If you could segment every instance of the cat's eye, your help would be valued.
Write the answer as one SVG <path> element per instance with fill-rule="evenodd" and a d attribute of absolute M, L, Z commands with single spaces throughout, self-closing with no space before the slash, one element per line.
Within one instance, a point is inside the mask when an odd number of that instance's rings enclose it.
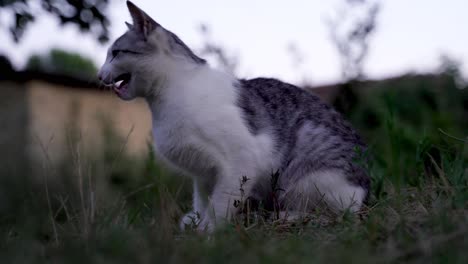
<path fill-rule="evenodd" d="M 120 50 L 113 50 L 112 52 L 112 56 L 115 57 L 122 51 Z"/>
<path fill-rule="evenodd" d="M 137 54 L 137 55 L 142 53 L 134 51 L 128 50 L 113 50 L 112 53 L 113 58 L 115 58 L 118 54 L 123 53 Z"/>

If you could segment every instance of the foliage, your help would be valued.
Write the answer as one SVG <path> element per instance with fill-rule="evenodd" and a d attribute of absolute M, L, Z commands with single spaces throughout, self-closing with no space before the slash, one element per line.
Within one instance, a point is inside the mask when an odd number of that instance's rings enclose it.
<path fill-rule="evenodd" d="M 102 154 L 85 152 L 77 137 L 69 156 L 65 157 L 62 166 L 48 164 L 25 175 L 16 175 L 12 172 L 3 171 L 1 189 L 3 196 L 0 208 L 0 256 L 5 263 L 51 262 L 64 263 L 84 262 L 95 263 L 107 262 L 120 263 L 138 262 L 149 263 L 157 261 L 166 263 L 197 262 L 215 263 L 224 262 L 261 262 L 282 263 L 286 262 L 335 263 L 351 262 L 368 263 L 427 263 L 462 263 L 466 260 L 468 209 L 468 154 L 466 138 L 468 110 L 468 89 L 456 89 L 454 79 L 429 76 L 408 76 L 375 83 L 355 93 L 363 103 L 347 116 L 367 139 L 373 151 L 373 162 L 370 167 L 372 178 L 372 196 L 368 207 L 357 217 L 345 213 L 338 215 L 319 210 L 297 221 L 276 220 L 268 221 L 257 218 L 234 221 L 212 236 L 198 235 L 190 230 L 185 233 L 178 231 L 178 220 L 190 207 L 190 182 L 185 178 L 169 173 L 155 162 L 151 147 L 145 159 L 135 159 L 124 154 L 126 139 L 113 135 L 108 122 L 103 132 L 109 140 Z"/>
<path fill-rule="evenodd" d="M 79 54 L 58 49 L 53 49 L 46 55 L 32 55 L 28 60 L 26 67 L 26 69 L 31 70 L 40 71 L 59 74 L 86 79 L 94 79 L 97 72 L 97 68 L 92 60 L 88 58 L 86 58 Z"/>
<path fill-rule="evenodd" d="M 40 9 L 45 11 L 59 20 L 62 25 L 71 24 L 77 25 L 82 32 L 92 32 L 100 42 L 106 42 L 109 37 L 109 21 L 106 16 L 106 9 L 110 0 L 40 0 Z M 12 12 L 14 18 L 9 27 L 12 36 L 15 41 L 19 42 L 27 27 L 38 18 L 36 17 L 43 15 L 40 11 L 34 8 L 31 0 L 0 0 L 0 9 L 8 10 Z"/>

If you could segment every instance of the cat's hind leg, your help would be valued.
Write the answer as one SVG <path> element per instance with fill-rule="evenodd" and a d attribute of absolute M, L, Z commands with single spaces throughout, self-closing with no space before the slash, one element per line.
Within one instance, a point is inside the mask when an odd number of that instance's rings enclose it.
<path fill-rule="evenodd" d="M 297 181 L 289 186 L 285 186 L 285 189 L 281 199 L 284 207 L 295 215 L 298 213 L 305 213 L 313 209 L 322 204 L 324 204 L 333 211 L 338 212 L 342 212 L 348 210 L 351 212 L 355 212 L 359 211 L 363 204 L 368 192 L 365 188 L 349 181 L 346 176 L 345 172 L 340 170 L 324 170 L 313 172 L 303 176 Z"/>

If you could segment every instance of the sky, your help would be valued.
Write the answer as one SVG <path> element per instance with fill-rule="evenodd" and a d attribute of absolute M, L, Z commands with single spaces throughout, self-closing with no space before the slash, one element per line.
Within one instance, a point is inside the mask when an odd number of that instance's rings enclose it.
<path fill-rule="evenodd" d="M 196 50 L 202 46 L 203 37 L 200 31 L 200 24 L 209 25 L 212 40 L 224 47 L 229 54 L 237 57 L 240 63 L 238 73 L 239 77 L 246 78 L 263 76 L 279 78 L 296 84 L 305 80 L 316 85 L 337 82 L 342 77 L 337 52 L 330 39 L 326 19 L 332 15 L 339 5 L 340 0 L 290 0 L 286 1 L 272 0 L 243 0 L 229 1 L 199 0 L 195 1 L 185 0 L 134 0 L 133 2 L 166 28 L 175 33 L 191 47 Z M 382 6 L 377 22 L 377 30 L 370 40 L 370 51 L 364 66 L 364 73 L 369 78 L 383 78 L 409 72 L 427 72 L 435 70 L 439 64 L 441 55 L 445 54 L 462 62 L 463 75 L 468 76 L 468 0 L 381 0 Z M 14 43 L 4 25 L 10 16 L 4 11 L 0 12 L 0 53 L 7 54 L 17 67 L 22 67 L 32 53 L 44 53 L 53 48 L 61 48 L 75 51 L 90 57 L 100 66 L 104 61 L 107 49 L 111 43 L 100 44 L 90 35 L 81 34 L 75 26 L 71 25 L 60 27 L 57 20 L 47 15 L 41 16 L 36 23 L 28 28 L 20 44 Z M 108 12 L 111 23 L 111 41 L 126 31 L 125 21 L 131 21 L 124 0 L 111 0 Z M 293 43 L 301 55 L 302 64 L 297 66 L 288 48 Z"/>

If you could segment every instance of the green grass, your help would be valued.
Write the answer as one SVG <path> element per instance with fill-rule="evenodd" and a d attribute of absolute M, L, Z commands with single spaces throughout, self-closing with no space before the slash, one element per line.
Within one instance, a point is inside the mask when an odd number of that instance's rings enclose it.
<path fill-rule="evenodd" d="M 366 98 L 348 117 L 367 139 L 373 154 L 373 161 L 370 165 L 372 180 L 372 195 L 368 207 L 359 215 L 335 215 L 322 211 L 311 212 L 309 216 L 294 222 L 282 220 L 266 221 L 259 219 L 247 222 L 232 222 L 212 235 L 201 235 L 194 231 L 182 232 L 178 231 L 178 221 L 182 214 L 190 209 L 191 183 L 189 179 L 171 173 L 154 162 L 154 153 L 150 151 L 145 158 L 129 157 L 119 151 L 119 147 L 109 142 L 110 149 L 97 156 L 79 152 L 79 140 L 62 165 L 46 164 L 40 167 L 30 167 L 28 173 L 20 173 L 14 165 L 3 166 L 0 187 L 0 263 L 188 263 L 193 262 L 216 263 L 400 263 L 466 263 L 468 244 L 468 153 L 466 113 L 462 103 L 468 90 L 446 90 L 442 96 L 429 95 L 430 104 L 420 98 L 421 91 L 430 94 L 435 92 L 427 83 L 420 88 L 409 91 L 401 84 L 399 89 L 376 89 L 361 97 Z M 369 128 L 368 115 L 375 115 L 378 121 Z M 124 144 L 122 140 L 114 139 L 120 146 Z M 444 102 L 449 97 L 451 103 Z M 416 107 L 408 108 L 408 103 Z"/>

